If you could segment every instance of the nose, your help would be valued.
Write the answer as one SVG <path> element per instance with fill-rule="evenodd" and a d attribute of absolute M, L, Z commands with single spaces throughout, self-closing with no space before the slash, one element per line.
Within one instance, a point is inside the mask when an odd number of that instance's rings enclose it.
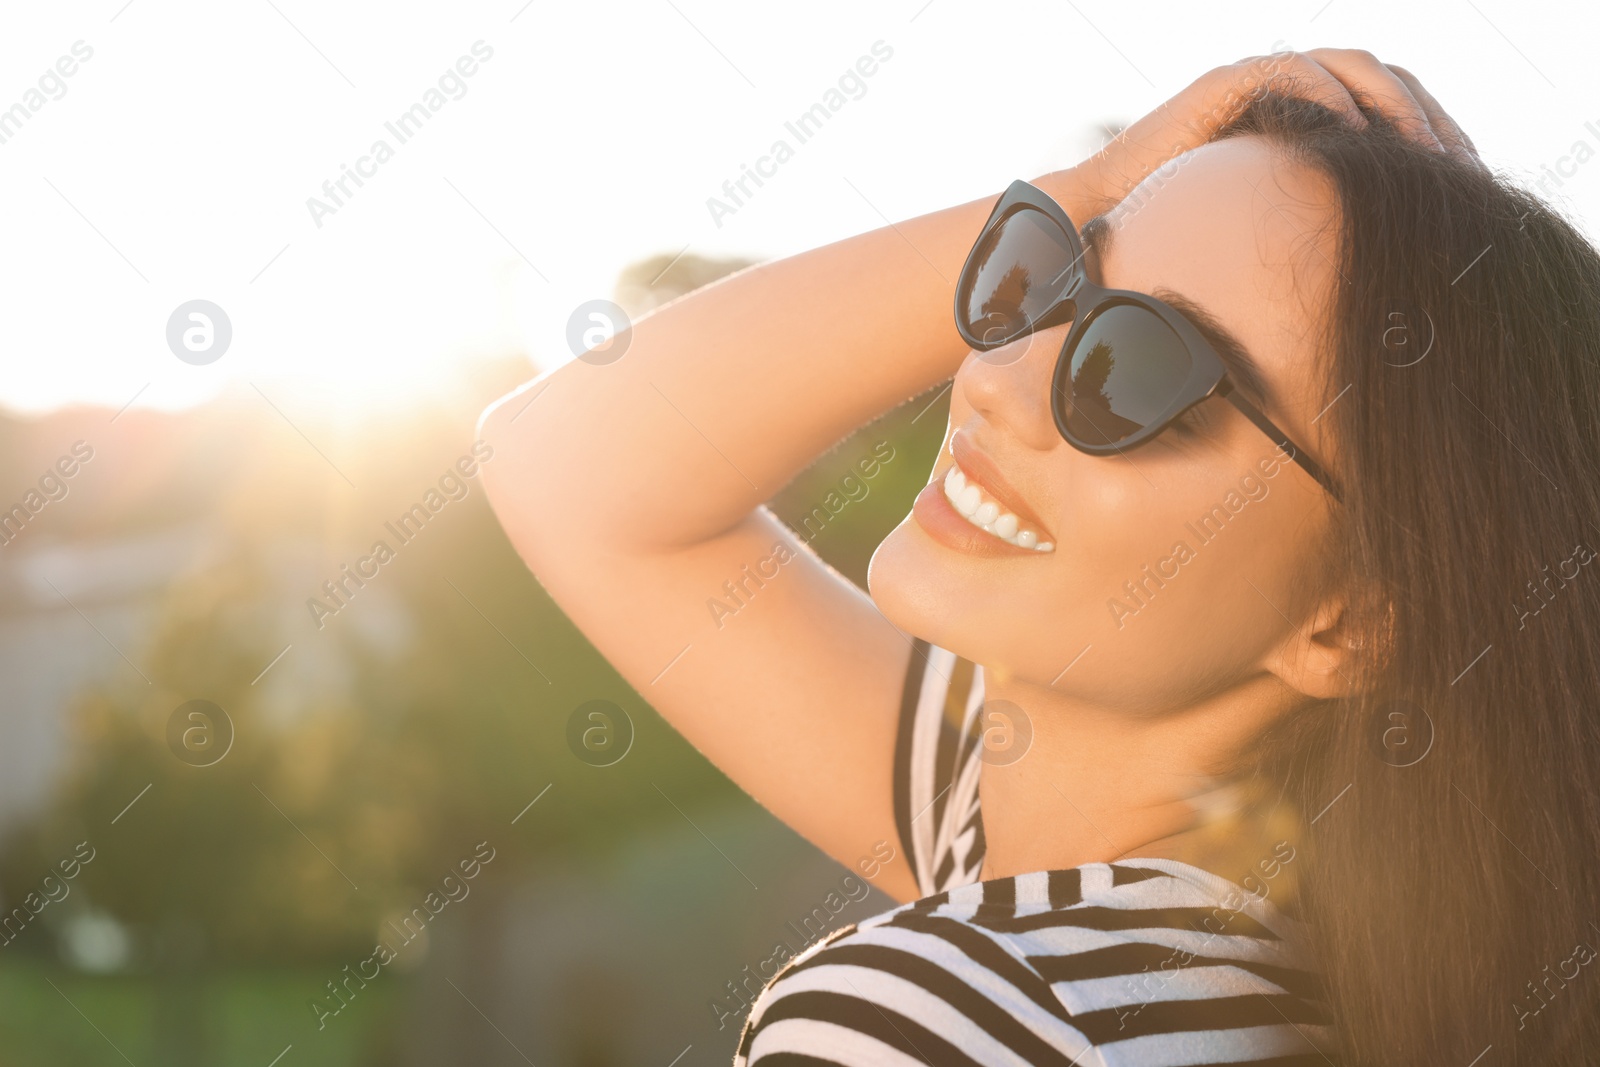
<path fill-rule="evenodd" d="M 1050 406 L 1051 381 L 1057 357 L 1070 327 L 1070 323 L 1029 334 L 999 348 L 972 354 L 958 373 L 956 386 L 967 403 L 991 422 L 1001 424 L 1020 442 L 1041 451 L 1050 450 L 1063 442 L 1055 425 Z"/>

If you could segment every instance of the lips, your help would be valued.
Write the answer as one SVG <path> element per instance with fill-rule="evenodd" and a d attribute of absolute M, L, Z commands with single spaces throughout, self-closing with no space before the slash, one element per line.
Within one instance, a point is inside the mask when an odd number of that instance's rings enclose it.
<path fill-rule="evenodd" d="M 997 505 L 1001 515 L 1010 514 L 1016 516 L 1020 529 L 1034 532 L 1039 543 L 1054 544 L 1054 536 L 1037 514 L 1028 505 L 1023 495 L 1008 482 L 995 462 L 972 441 L 969 435 L 957 430 L 951 435 L 950 452 L 968 487 L 976 487 L 984 499 L 992 501 Z"/>
<path fill-rule="evenodd" d="M 1000 472 L 998 465 L 966 435 L 958 431 L 952 435 L 950 450 L 954 462 L 946 465 L 922 491 L 913 510 L 921 526 L 942 543 L 965 552 L 983 555 L 1039 555 L 1054 552 L 1054 536 Z"/>

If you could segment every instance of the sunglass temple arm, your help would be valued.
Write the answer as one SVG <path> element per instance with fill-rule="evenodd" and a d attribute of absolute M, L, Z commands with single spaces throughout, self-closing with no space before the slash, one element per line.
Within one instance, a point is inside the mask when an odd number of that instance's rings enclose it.
<path fill-rule="evenodd" d="M 1259 409 L 1245 398 L 1225 378 L 1217 391 L 1270 438 L 1313 478 L 1337 500 L 1342 498 L 1332 479 L 1321 466 L 1301 449 Z"/>

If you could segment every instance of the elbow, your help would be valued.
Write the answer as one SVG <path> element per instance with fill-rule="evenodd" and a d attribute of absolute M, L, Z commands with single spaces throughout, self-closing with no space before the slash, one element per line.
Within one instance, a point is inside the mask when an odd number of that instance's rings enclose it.
<path fill-rule="evenodd" d="M 540 535 L 539 513 L 532 505 L 542 494 L 541 464 L 529 462 L 537 453 L 538 420 L 535 411 L 528 410 L 530 398 L 545 387 L 542 379 L 535 380 L 493 402 L 479 416 L 476 426 L 476 439 L 495 460 L 480 467 L 482 485 L 491 509 L 516 548 L 527 560 Z"/>
<path fill-rule="evenodd" d="M 650 533 L 652 516 L 637 500 L 656 470 L 629 427 L 616 427 L 628 419 L 606 392 L 570 377 L 570 364 L 536 378 L 491 404 L 477 420 L 478 437 L 493 450 L 494 462 L 484 467 L 483 485 L 488 502 L 513 545 L 536 573 L 546 560 L 566 565 L 575 555 L 638 543 Z M 567 375 L 559 386 L 551 379 Z M 546 397 L 555 388 L 560 395 Z"/>
<path fill-rule="evenodd" d="M 496 464 L 486 464 L 480 467 L 482 484 L 489 501 L 498 514 L 503 481 L 499 476 L 500 469 L 512 461 L 511 451 L 507 444 L 505 429 L 508 419 L 506 411 L 508 402 L 514 400 L 517 394 L 513 393 L 500 398 L 485 408 L 478 418 L 475 430 L 475 441 L 485 447 L 491 456 L 499 457 L 500 462 Z"/>
<path fill-rule="evenodd" d="M 483 444 L 494 454 L 506 456 L 510 453 L 506 445 L 505 427 L 509 419 L 506 406 L 519 395 L 516 391 L 497 399 L 482 411 L 477 420 L 475 428 L 475 440 Z M 485 485 L 489 482 L 487 470 L 485 470 Z"/>
<path fill-rule="evenodd" d="M 525 383 L 514 390 L 501 396 L 486 407 L 478 417 L 476 428 L 477 438 L 495 446 L 509 445 L 514 422 L 529 426 L 534 419 L 526 411 L 527 406 L 550 385 L 550 374 L 544 374 Z"/>

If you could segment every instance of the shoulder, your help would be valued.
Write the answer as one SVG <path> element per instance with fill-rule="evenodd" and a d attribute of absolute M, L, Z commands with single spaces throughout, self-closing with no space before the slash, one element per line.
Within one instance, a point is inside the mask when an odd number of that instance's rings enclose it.
<path fill-rule="evenodd" d="M 1049 986 L 1000 934 L 959 915 L 945 914 L 931 897 L 839 930 L 790 961 L 755 1001 L 742 1034 L 735 1066 L 796 1062 L 877 1065 L 1017 1063 L 1066 1066 L 1089 1047 L 1053 1003 Z"/>
<path fill-rule="evenodd" d="M 751 1007 L 734 1067 L 791 1062 L 850 1064 L 1100 1064 L 1114 1047 L 1118 1063 L 1192 1062 L 1164 1057 L 1180 1048 L 1202 1048 L 1222 1060 L 1308 1053 L 1325 1020 L 1313 974 L 1304 968 L 1282 919 L 1263 906 L 1234 901 L 1225 909 L 1216 891 L 1231 884 L 1179 864 L 1142 860 L 1030 874 L 960 886 L 842 928 L 788 962 Z"/>

